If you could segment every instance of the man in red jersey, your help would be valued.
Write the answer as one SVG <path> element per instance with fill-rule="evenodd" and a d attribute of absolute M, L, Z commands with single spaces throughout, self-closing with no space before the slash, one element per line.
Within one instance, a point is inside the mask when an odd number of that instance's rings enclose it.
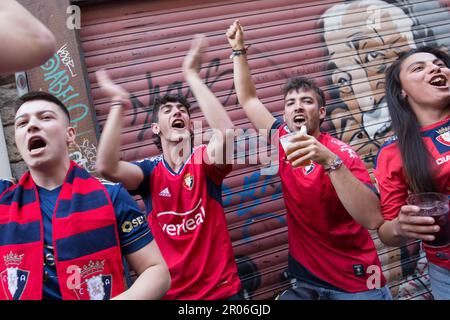
<path fill-rule="evenodd" d="M 97 170 L 110 180 L 122 182 L 130 192 L 141 195 L 146 206 L 152 231 L 170 270 L 172 281 L 171 288 L 164 298 L 171 299 L 195 300 L 236 298 L 241 286 L 233 253 L 221 199 L 223 178 L 231 171 L 231 165 L 226 163 L 222 157 L 226 144 L 225 134 L 227 129 L 232 129 L 233 125 L 221 104 L 199 77 L 200 55 L 206 44 L 204 39 L 201 37 L 194 40 L 192 46 L 183 63 L 183 73 L 209 124 L 214 130 L 214 135 L 207 146 L 192 147 L 192 133 L 189 104 L 185 98 L 180 96 L 166 95 L 155 101 L 152 118 L 152 130 L 156 137 L 156 143 L 162 151 L 162 155 L 132 163 L 121 161 L 119 157 L 121 120 L 123 109 L 122 104 L 128 102 L 128 93 L 118 86 L 113 84 L 103 71 L 97 74 L 101 86 L 113 101 L 112 106 L 99 143 L 97 163 Z"/>
<path fill-rule="evenodd" d="M 326 134 L 320 132 L 320 125 L 325 116 L 325 101 L 323 92 L 310 80 L 301 77 L 289 79 L 284 88 L 284 101 L 285 105 L 283 122 L 274 118 L 257 97 L 247 60 L 242 28 L 236 20 L 227 31 L 228 40 L 233 50 L 234 78 L 238 99 L 255 128 L 271 132 L 270 137 L 279 150 L 279 170 L 287 212 L 289 251 L 288 266 L 290 274 L 297 280 L 294 288 L 281 294 L 280 299 L 392 299 L 389 290 L 385 285 L 385 280 L 381 272 L 381 267 L 374 244 L 366 228 L 375 229 L 383 222 L 378 199 L 369 175 L 358 155 L 346 144 Z M 278 138 L 290 133 L 296 133 L 290 138 L 290 146 L 284 151 Z M 378 274 L 378 283 L 372 282 L 371 275 Z"/>

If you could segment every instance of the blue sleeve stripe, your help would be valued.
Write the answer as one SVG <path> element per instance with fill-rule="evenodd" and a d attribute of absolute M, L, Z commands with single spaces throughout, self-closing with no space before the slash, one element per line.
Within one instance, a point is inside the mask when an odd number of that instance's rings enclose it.
<path fill-rule="evenodd" d="M 378 160 L 379 156 L 384 149 L 389 146 L 397 142 L 397 140 L 398 140 L 396 135 L 395 135 L 388 137 L 381 146 L 378 151 L 375 158 L 373 170 L 377 169 Z"/>
<path fill-rule="evenodd" d="M 378 197 L 380 197 L 379 193 L 375 186 L 374 185 L 370 183 L 366 183 L 365 185 L 373 191 L 377 196 Z"/>
<path fill-rule="evenodd" d="M 56 241 L 56 247 L 59 260 L 64 261 L 74 259 L 100 251 L 116 246 L 117 246 L 115 225 L 111 225 L 105 227 L 67 237 Z"/>
<path fill-rule="evenodd" d="M 276 119 L 272 125 L 270 130 L 269 133 L 269 138 L 268 142 L 270 145 L 270 141 L 272 140 L 272 131 L 275 130 L 279 129 L 283 123 L 278 119 Z"/>
<path fill-rule="evenodd" d="M 57 218 L 63 218 L 68 216 L 73 213 L 83 212 L 100 208 L 108 204 L 108 201 L 105 194 L 102 190 L 98 190 L 85 194 L 73 194 L 72 199 L 66 200 L 60 200 L 56 214 Z"/>
<path fill-rule="evenodd" d="M 6 245 L 21 244 L 36 242 L 41 240 L 40 233 L 40 221 L 36 221 L 25 224 L 20 224 L 16 222 L 11 222 L 7 224 L 0 224 L 0 246 Z"/>
<path fill-rule="evenodd" d="M 152 239 L 153 241 L 153 235 L 151 233 L 150 229 L 149 229 L 142 234 L 138 236 L 135 235 L 135 238 L 134 238 L 128 242 L 120 245 L 122 248 L 126 247 L 130 245 L 144 237 L 148 236 L 149 235 L 148 239 L 149 238 L 150 239 L 149 243 Z"/>
<path fill-rule="evenodd" d="M 222 185 L 218 185 L 213 182 L 209 177 L 206 177 L 207 187 L 207 189 L 209 196 L 218 202 L 222 205 Z"/>

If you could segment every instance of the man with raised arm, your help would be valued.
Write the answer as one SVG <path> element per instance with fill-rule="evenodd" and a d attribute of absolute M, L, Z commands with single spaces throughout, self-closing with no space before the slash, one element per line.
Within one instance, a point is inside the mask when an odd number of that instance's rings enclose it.
<path fill-rule="evenodd" d="M 166 95 L 156 100 L 153 108 L 152 129 L 162 155 L 132 163 L 120 160 L 120 134 L 124 109 L 129 102 L 127 91 L 112 82 L 104 71 L 97 72 L 99 84 L 112 100 L 112 106 L 99 143 L 97 162 L 97 171 L 112 181 L 121 181 L 129 191 L 142 197 L 146 207 L 150 226 L 171 273 L 172 286 L 164 299 L 202 300 L 207 299 L 236 299 L 241 286 L 222 205 L 222 181 L 232 168 L 231 164 L 225 163 L 226 130 L 233 128 L 232 122 L 221 104 L 199 77 L 200 57 L 202 51 L 206 46 L 206 40 L 200 35 L 193 40 L 191 48 L 183 63 L 183 74 L 208 122 L 214 134 L 207 146 L 192 146 L 192 129 L 188 101 L 182 96 Z"/>
<path fill-rule="evenodd" d="M 364 165 L 355 152 L 346 144 L 320 131 L 320 125 L 326 115 L 324 93 L 311 80 L 299 77 L 289 79 L 283 88 L 284 100 L 284 110 L 283 121 L 275 119 L 258 98 L 252 80 L 246 53 L 243 30 L 239 21 L 235 21 L 227 31 L 227 37 L 232 49 L 232 57 L 234 65 L 234 80 L 238 99 L 248 117 L 256 129 L 271 133 L 269 137 L 279 152 L 279 171 L 287 212 L 289 252 L 288 263 L 289 273 L 297 280 L 294 288 L 281 294 L 280 299 L 390 299 L 390 294 L 381 271 L 381 267 L 374 244 L 366 228 L 377 229 L 383 221 L 378 198 Z M 291 133 L 289 144 L 285 152 L 278 139 Z"/>

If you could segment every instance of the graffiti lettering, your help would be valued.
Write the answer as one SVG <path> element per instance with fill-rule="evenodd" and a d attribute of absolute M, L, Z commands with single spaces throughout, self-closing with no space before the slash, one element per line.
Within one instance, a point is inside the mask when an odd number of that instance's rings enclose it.
<path fill-rule="evenodd" d="M 251 214 L 251 210 L 253 210 L 255 206 L 262 203 L 262 197 L 257 193 L 261 194 L 265 193 L 270 183 L 271 176 L 265 175 L 262 184 L 259 188 L 257 185 L 261 176 L 261 171 L 256 171 L 249 176 L 245 176 L 244 178 L 242 191 L 237 193 L 233 193 L 231 188 L 223 184 L 223 205 L 225 207 L 231 203 L 233 197 L 237 197 L 239 198 L 238 202 L 239 204 L 236 211 L 237 216 L 241 217 L 249 214 L 249 217 L 245 220 L 245 225 L 242 229 L 243 237 L 245 239 L 250 239 L 249 228 L 250 223 L 254 222 L 259 219 L 263 219 L 277 216 L 274 213 L 270 212 L 255 214 Z M 280 198 L 282 192 L 280 183 L 276 183 L 274 192 L 270 200 L 275 200 Z M 281 224 L 285 224 L 286 222 L 284 217 L 278 217 L 276 218 Z"/>
<path fill-rule="evenodd" d="M 165 94 L 175 94 L 183 96 L 187 99 L 193 96 L 189 86 L 183 86 L 183 82 L 177 81 L 169 84 L 165 92 L 161 92 L 161 88 L 159 84 L 154 84 L 154 78 L 151 72 L 147 72 L 146 77 L 148 85 L 148 106 L 153 106 L 155 99 L 164 95 Z M 223 71 L 214 77 L 212 76 L 213 72 L 217 72 L 220 66 L 220 58 L 213 58 L 207 66 L 204 80 L 208 87 L 213 91 L 213 86 L 228 74 L 232 74 L 233 70 L 231 68 Z M 148 108 L 144 123 L 137 135 L 138 141 L 142 141 L 146 132 L 150 127 L 153 108 Z M 137 110 L 146 108 L 146 104 L 141 101 L 135 95 L 131 94 L 131 98 L 134 114 L 131 124 L 134 125 L 137 120 Z M 227 104 L 234 91 L 234 83 L 227 92 L 225 96 L 220 98 L 221 102 L 223 105 Z M 196 109 L 191 108 L 191 112 Z"/>
<path fill-rule="evenodd" d="M 94 172 L 96 169 L 95 165 L 96 161 L 97 150 L 95 145 L 91 143 L 88 139 L 84 138 L 81 144 L 76 143 L 72 146 L 74 150 L 69 154 L 70 158 L 80 166 L 84 168 L 90 172 Z"/>
<path fill-rule="evenodd" d="M 67 49 L 67 44 L 66 42 L 57 52 L 63 64 L 70 72 L 72 77 L 75 77 L 76 75 L 75 73 L 74 75 L 72 68 L 75 68 L 75 65 L 73 60 L 71 57 L 70 53 Z"/>
<path fill-rule="evenodd" d="M 40 67 L 47 73 L 44 73 L 44 81 L 48 83 L 48 92 L 54 95 L 63 101 L 66 105 L 69 111 L 77 110 L 76 115 L 81 110 L 81 115 L 71 120 L 71 125 L 76 128 L 78 123 L 84 119 L 89 113 L 89 109 L 87 105 L 79 102 L 71 105 L 72 100 L 75 103 L 80 94 L 74 90 L 73 86 L 69 84 L 70 80 L 66 69 L 61 69 L 61 56 L 57 53 L 43 65 Z M 62 48 L 65 48 L 65 44 Z"/>

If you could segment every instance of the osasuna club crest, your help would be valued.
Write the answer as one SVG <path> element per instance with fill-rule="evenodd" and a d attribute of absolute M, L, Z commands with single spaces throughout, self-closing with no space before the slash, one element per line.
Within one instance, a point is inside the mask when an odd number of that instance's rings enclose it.
<path fill-rule="evenodd" d="M 75 288 L 74 290 L 78 298 L 85 300 L 88 298 L 90 300 L 108 300 L 111 298 L 112 284 L 112 275 L 103 275 L 104 266 L 105 260 L 101 261 L 91 261 L 86 265 L 81 268 L 81 275 L 82 281 L 81 285 Z"/>
<path fill-rule="evenodd" d="M 441 129 L 436 132 L 440 135 L 436 138 L 437 141 L 446 146 L 450 147 L 450 127 L 445 127 Z"/>
<path fill-rule="evenodd" d="M 24 254 L 16 254 L 11 251 L 3 257 L 5 263 L 6 269 L 0 273 L 0 281 L 2 285 L 2 288 L 8 300 L 20 300 L 28 281 L 30 272 L 26 270 L 19 269 L 21 263 L 24 257 Z"/>
<path fill-rule="evenodd" d="M 189 173 L 186 173 L 184 176 L 183 181 L 183 185 L 188 191 L 192 190 L 194 183 L 194 176 Z"/>
<path fill-rule="evenodd" d="M 306 175 L 310 174 L 313 170 L 315 168 L 315 164 L 313 162 L 309 165 L 307 165 L 302 168 L 303 169 L 303 173 Z"/>

